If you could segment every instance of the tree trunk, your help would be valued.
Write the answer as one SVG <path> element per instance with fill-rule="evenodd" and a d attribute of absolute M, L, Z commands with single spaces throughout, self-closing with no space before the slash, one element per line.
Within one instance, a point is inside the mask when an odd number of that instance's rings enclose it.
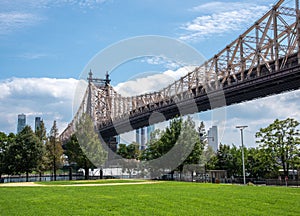
<path fill-rule="evenodd" d="M 72 180 L 72 167 L 69 167 L 69 180 Z"/>
<path fill-rule="evenodd" d="M 174 171 L 171 171 L 171 180 L 174 180 Z"/>
<path fill-rule="evenodd" d="M 30 172 L 26 171 L 26 182 L 28 182 L 29 178 L 29 173 Z"/>
<path fill-rule="evenodd" d="M 193 178 L 193 173 L 195 172 L 191 171 L 192 183 L 194 179 Z"/>
<path fill-rule="evenodd" d="M 128 169 L 129 177 L 130 180 L 131 178 L 131 171 L 132 170 Z"/>
<path fill-rule="evenodd" d="M 54 177 L 54 181 L 56 181 L 56 159 L 54 155 L 53 162 L 53 169 Z"/>
<path fill-rule="evenodd" d="M 88 168 L 87 163 L 85 160 L 85 180 L 88 180 L 89 178 L 89 166 Z"/>
<path fill-rule="evenodd" d="M 53 171 L 54 175 L 54 181 L 56 181 L 56 171 L 55 167 Z"/>
<path fill-rule="evenodd" d="M 282 156 L 281 159 L 282 166 L 285 177 L 286 175 L 287 177 L 288 173 L 286 169 L 286 164 L 284 158 L 284 156 Z"/>
<path fill-rule="evenodd" d="M 103 179 L 103 169 L 100 169 L 100 179 Z"/>
<path fill-rule="evenodd" d="M 183 169 L 183 165 L 181 165 L 179 166 L 180 174 L 180 181 L 182 181 L 182 177 Z"/>

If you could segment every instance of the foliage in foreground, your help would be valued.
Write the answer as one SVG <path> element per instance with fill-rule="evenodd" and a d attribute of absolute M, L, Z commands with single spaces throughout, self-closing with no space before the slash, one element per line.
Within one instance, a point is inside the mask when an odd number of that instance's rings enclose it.
<path fill-rule="evenodd" d="M 258 143 L 260 143 L 261 148 L 264 149 L 273 161 L 273 165 L 274 164 L 282 168 L 286 177 L 288 174 L 290 168 L 294 169 L 300 165 L 300 133 L 297 127 L 299 126 L 299 122 L 290 118 L 284 120 L 280 120 L 276 119 L 272 124 L 265 128 L 261 128 L 259 132 L 256 133 L 256 137 L 259 139 Z"/>
<path fill-rule="evenodd" d="M 72 135 L 69 141 L 64 146 L 66 150 L 65 153 L 68 157 L 68 161 L 70 164 L 75 163 L 80 167 L 84 168 L 85 172 L 85 179 L 89 179 L 89 168 L 100 167 L 103 165 L 106 160 L 108 155 L 106 149 L 105 151 L 99 139 L 98 135 L 95 131 L 94 125 L 89 115 L 83 114 L 79 121 L 76 125 L 76 133 Z"/>
<path fill-rule="evenodd" d="M 254 187 L 230 185 L 220 185 L 176 182 L 165 182 L 156 184 L 111 186 L 101 187 L 102 186 L 77 187 L 8 187 L 0 188 L 0 203 L 2 215 L 112 215 L 269 215 L 300 215 L 300 208 L 299 204 L 300 196 L 300 192 L 299 188 L 274 187 Z"/>

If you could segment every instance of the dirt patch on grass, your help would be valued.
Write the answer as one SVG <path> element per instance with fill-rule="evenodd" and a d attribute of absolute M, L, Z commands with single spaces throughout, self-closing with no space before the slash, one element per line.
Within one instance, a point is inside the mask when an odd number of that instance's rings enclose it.
<path fill-rule="evenodd" d="M 33 182 L 18 182 L 14 183 L 6 183 L 0 184 L 0 187 L 5 187 L 9 186 L 13 187 L 24 186 L 45 186 L 43 185 L 36 184 Z"/>
<path fill-rule="evenodd" d="M 0 187 L 17 187 L 30 186 L 39 187 L 37 186 L 44 187 L 71 187 L 88 186 L 108 186 L 125 185 L 131 185 L 148 184 L 152 184 L 159 183 L 154 181 L 150 181 L 148 182 L 134 182 L 118 183 L 114 183 L 96 184 L 98 183 L 92 184 L 79 184 L 61 185 L 50 185 L 36 184 L 33 182 L 24 182 L 12 183 L 8 183 L 0 184 Z"/>

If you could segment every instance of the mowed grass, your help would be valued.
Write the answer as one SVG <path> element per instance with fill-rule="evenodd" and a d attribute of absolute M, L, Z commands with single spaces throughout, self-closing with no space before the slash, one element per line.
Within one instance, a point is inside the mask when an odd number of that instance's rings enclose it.
<path fill-rule="evenodd" d="M 186 215 L 266 215 L 270 216 L 275 215 L 300 215 L 300 188 L 275 187 L 226 185 L 208 184 L 176 182 L 161 182 L 156 184 L 123 185 L 105 186 L 85 186 L 63 187 L 59 186 L 45 187 L 0 187 L 0 215 Z"/>

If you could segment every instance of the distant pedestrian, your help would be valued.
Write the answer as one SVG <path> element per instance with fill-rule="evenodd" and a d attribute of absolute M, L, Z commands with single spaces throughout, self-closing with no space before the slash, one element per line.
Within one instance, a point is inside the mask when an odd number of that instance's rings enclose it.
<path fill-rule="evenodd" d="M 288 176 L 285 176 L 285 181 L 287 187 L 288 184 Z"/>

